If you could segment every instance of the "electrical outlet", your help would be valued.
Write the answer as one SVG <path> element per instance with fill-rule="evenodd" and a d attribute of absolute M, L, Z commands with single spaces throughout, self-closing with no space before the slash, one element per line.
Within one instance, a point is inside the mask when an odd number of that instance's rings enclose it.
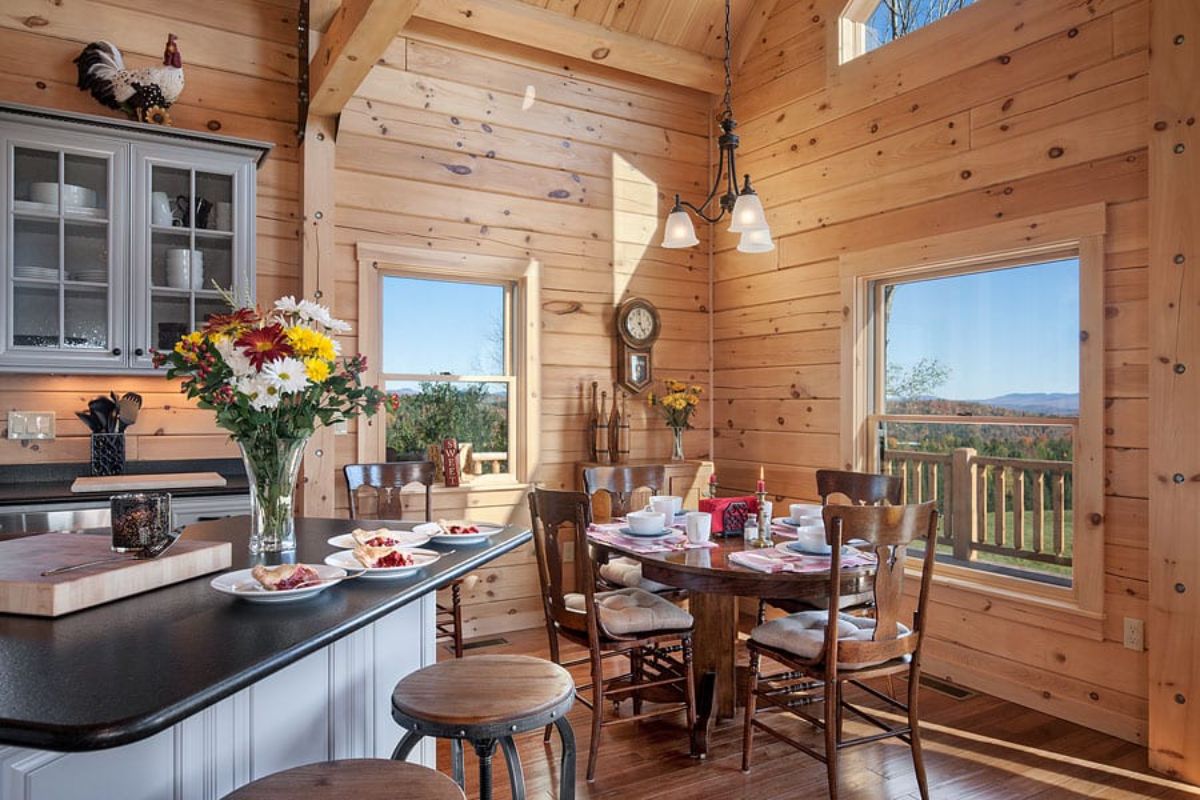
<path fill-rule="evenodd" d="M 23 440 L 53 440 L 55 436 L 55 424 L 56 416 L 54 411 L 37 412 L 31 411 L 9 411 L 8 416 L 8 438 Z"/>
<path fill-rule="evenodd" d="M 1144 621 L 1140 619 L 1126 617 L 1124 620 L 1124 647 L 1136 651 L 1144 651 Z"/>
<path fill-rule="evenodd" d="M 346 420 L 342 420 L 335 423 L 333 427 L 335 435 L 348 435 L 349 432 L 348 427 L 348 423 Z"/>

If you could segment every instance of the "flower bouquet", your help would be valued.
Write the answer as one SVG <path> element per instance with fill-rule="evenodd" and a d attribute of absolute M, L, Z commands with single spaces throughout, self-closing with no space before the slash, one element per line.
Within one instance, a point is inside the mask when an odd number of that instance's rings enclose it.
<path fill-rule="evenodd" d="M 672 379 L 665 379 L 664 384 L 666 392 L 660 396 L 652 392 L 647 397 L 648 406 L 659 408 L 668 426 L 673 430 L 674 438 L 672 460 L 684 460 L 683 443 L 683 432 L 691 427 L 690 420 L 697 409 L 702 388 L 696 385 L 691 385 Z"/>
<path fill-rule="evenodd" d="M 155 366 L 166 366 L 168 379 L 182 379 L 182 391 L 202 408 L 215 411 L 217 424 L 229 432 L 241 449 L 250 483 L 252 516 L 250 550 L 255 553 L 294 550 L 293 502 L 296 483 L 305 445 L 318 425 L 332 425 L 362 413 L 372 416 L 388 398 L 382 390 L 361 383 L 367 360 L 360 353 L 345 359 L 333 335 L 350 332 L 350 325 L 332 317 L 324 305 L 284 296 L 269 310 L 240 306 L 228 296 L 232 312 L 210 316 L 201 329 L 184 335 L 171 351 L 154 353 Z"/>

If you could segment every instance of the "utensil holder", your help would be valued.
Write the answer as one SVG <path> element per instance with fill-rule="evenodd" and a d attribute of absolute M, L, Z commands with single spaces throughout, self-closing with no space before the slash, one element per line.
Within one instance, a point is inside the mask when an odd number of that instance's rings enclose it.
<path fill-rule="evenodd" d="M 95 433 L 91 435 L 90 450 L 90 467 L 92 476 L 102 476 L 119 475 L 123 473 L 126 460 L 125 437 L 124 433 Z"/>

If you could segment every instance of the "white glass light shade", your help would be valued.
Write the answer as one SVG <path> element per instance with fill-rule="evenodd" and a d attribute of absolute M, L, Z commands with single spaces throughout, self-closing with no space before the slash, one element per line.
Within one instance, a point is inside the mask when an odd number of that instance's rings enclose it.
<path fill-rule="evenodd" d="M 737 250 L 744 253 L 762 253 L 772 251 L 775 247 L 771 237 L 769 229 L 763 228 L 762 229 L 746 231 L 741 234 Z"/>
<path fill-rule="evenodd" d="M 734 233 L 743 233 L 748 231 L 765 230 L 768 226 L 762 204 L 757 194 L 746 192 L 738 195 L 731 213 L 731 221 L 728 230 Z"/>
<path fill-rule="evenodd" d="M 664 229 L 664 236 L 661 247 L 671 249 L 676 249 L 688 247 L 699 244 L 693 224 L 686 210 L 681 209 L 676 211 L 672 211 L 667 218 Z"/>

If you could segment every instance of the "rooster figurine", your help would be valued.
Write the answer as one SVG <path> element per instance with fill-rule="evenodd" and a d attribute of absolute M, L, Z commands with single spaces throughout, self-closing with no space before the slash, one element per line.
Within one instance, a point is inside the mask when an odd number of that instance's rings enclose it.
<path fill-rule="evenodd" d="M 78 89 L 90 92 L 95 99 L 107 107 L 123 111 L 138 121 L 167 125 L 172 124 L 167 110 L 179 97 L 185 85 L 181 59 L 175 34 L 169 34 L 166 43 L 162 66 L 131 70 L 126 69 L 120 52 L 111 42 L 101 41 L 88 44 L 74 61 L 78 68 Z"/>

